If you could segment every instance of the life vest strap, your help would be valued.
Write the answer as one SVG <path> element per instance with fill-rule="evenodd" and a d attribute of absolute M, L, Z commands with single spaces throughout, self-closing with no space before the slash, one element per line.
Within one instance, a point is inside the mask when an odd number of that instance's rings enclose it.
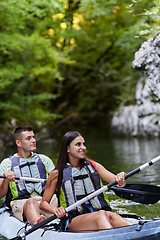
<path fill-rule="evenodd" d="M 88 174 L 84 174 L 86 175 L 79 175 L 72 178 L 75 180 L 80 180 L 85 179 L 89 177 Z"/>
<path fill-rule="evenodd" d="M 26 166 L 34 165 L 36 163 L 34 162 L 27 162 L 24 164 L 22 164 L 18 167 L 22 168 Z"/>

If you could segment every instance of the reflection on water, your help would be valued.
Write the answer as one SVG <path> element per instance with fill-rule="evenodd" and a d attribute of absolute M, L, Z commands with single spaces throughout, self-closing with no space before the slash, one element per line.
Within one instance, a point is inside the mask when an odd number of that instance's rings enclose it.
<path fill-rule="evenodd" d="M 150 139 L 146 139 L 111 137 L 104 130 L 89 128 L 91 129 L 81 129 L 80 132 L 86 140 L 87 152 L 87 156 L 92 159 L 104 165 L 107 169 L 116 174 L 121 171 L 125 171 L 127 173 L 156 157 L 159 155 L 160 143 L 160 139 L 156 138 Z M 150 218 L 160 218 L 159 207 L 159 203 L 152 205 L 145 205 L 132 202 L 131 201 L 118 198 L 116 195 L 109 195 L 111 206 L 113 210 L 119 213 L 132 213 Z M 160 161 L 151 166 L 147 168 L 141 172 L 131 177 L 128 181 L 130 183 L 134 182 L 139 183 L 155 184 L 156 185 L 160 184 Z M 48 155 L 53 161 L 56 165 L 60 145 L 60 141 L 61 137 L 59 136 L 56 141 L 46 142 L 42 142 L 37 144 L 37 151 L 44 154 Z M 0 152 L 0 161 L 9 154 L 13 153 L 17 150 L 15 148 Z"/>
<path fill-rule="evenodd" d="M 93 134 L 85 135 L 86 143 L 88 149 L 87 156 L 101 163 L 109 170 L 116 174 L 120 171 L 125 171 L 126 173 L 134 169 L 156 157 L 160 154 L 159 152 L 160 146 L 160 139 L 157 138 L 153 139 L 148 139 L 126 138 L 120 138 L 110 137 L 103 133 L 102 134 L 98 133 Z M 135 175 L 127 181 L 151 183 L 155 184 L 159 184 L 160 178 L 159 179 L 160 173 L 160 162 L 158 162 L 143 171 Z"/>
<path fill-rule="evenodd" d="M 119 139 L 113 139 L 113 143 L 115 155 L 117 161 L 123 161 L 123 163 L 126 167 L 126 169 L 131 170 L 152 159 L 159 155 L 160 141 L 159 139 L 138 139 L 134 138 L 129 140 L 123 139 L 122 141 Z M 160 162 L 156 162 L 153 166 L 146 169 L 142 172 L 133 176 L 133 179 L 137 182 L 141 181 L 155 184 L 159 184 L 160 168 Z"/>

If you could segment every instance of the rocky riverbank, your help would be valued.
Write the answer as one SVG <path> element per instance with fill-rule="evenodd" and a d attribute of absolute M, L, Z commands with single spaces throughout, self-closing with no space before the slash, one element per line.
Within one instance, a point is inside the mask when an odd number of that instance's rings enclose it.
<path fill-rule="evenodd" d="M 141 71 L 142 75 L 137 84 L 136 91 L 135 95 L 136 105 L 125 106 L 121 106 L 119 110 L 114 115 L 111 122 L 111 128 L 113 132 L 134 136 L 153 136 L 160 137 L 160 31 L 155 36 L 142 44 L 140 49 L 135 54 L 133 64 L 133 68 L 137 69 L 137 70 Z"/>

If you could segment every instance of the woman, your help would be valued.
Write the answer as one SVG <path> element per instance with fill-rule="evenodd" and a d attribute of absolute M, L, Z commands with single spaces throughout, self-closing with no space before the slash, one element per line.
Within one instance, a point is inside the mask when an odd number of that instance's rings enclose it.
<path fill-rule="evenodd" d="M 101 187 L 101 179 L 107 182 L 117 181 L 118 185 L 122 187 L 126 184 L 124 171 L 116 175 L 116 176 L 107 170 L 100 164 L 91 160 L 87 159 L 85 156 L 86 150 L 85 141 L 81 134 L 77 132 L 67 132 L 63 137 L 60 152 L 56 169 L 49 177 L 47 181 L 46 187 L 40 206 L 41 209 L 49 211 L 55 214 L 59 218 L 65 217 L 66 221 L 65 223 L 68 230 L 76 230 L 81 231 L 85 230 L 106 229 L 130 225 L 133 224 L 116 213 L 111 212 L 110 206 L 106 197 L 103 193 L 81 205 L 72 211 L 68 213 L 65 212 L 65 208 L 70 205 L 94 191 Z M 60 207 L 52 207 L 49 203 L 52 197 L 55 192 L 58 192 Z"/>

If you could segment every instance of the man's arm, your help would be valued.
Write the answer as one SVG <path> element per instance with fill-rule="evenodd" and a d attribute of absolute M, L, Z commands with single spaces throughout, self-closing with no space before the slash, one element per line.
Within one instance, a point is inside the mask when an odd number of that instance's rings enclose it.
<path fill-rule="evenodd" d="M 3 160 L 0 165 L 0 175 L 5 175 L 6 179 L 2 178 L 0 178 L 0 198 L 4 197 L 7 194 L 9 182 L 13 181 L 15 180 L 15 176 L 14 172 L 11 172 L 11 160 L 8 158 L 7 158 Z"/>
<path fill-rule="evenodd" d="M 0 198 L 2 198 L 7 194 L 8 188 L 8 181 L 7 183 L 6 179 L 2 179 L 1 177 L 0 182 Z"/>
<path fill-rule="evenodd" d="M 12 170 L 11 172 L 5 172 L 3 175 L 7 178 L 3 179 L 5 178 L 0 178 L 0 198 L 4 197 L 7 193 L 8 192 L 8 188 L 9 182 L 16 181 L 15 178 L 15 174 Z"/>

